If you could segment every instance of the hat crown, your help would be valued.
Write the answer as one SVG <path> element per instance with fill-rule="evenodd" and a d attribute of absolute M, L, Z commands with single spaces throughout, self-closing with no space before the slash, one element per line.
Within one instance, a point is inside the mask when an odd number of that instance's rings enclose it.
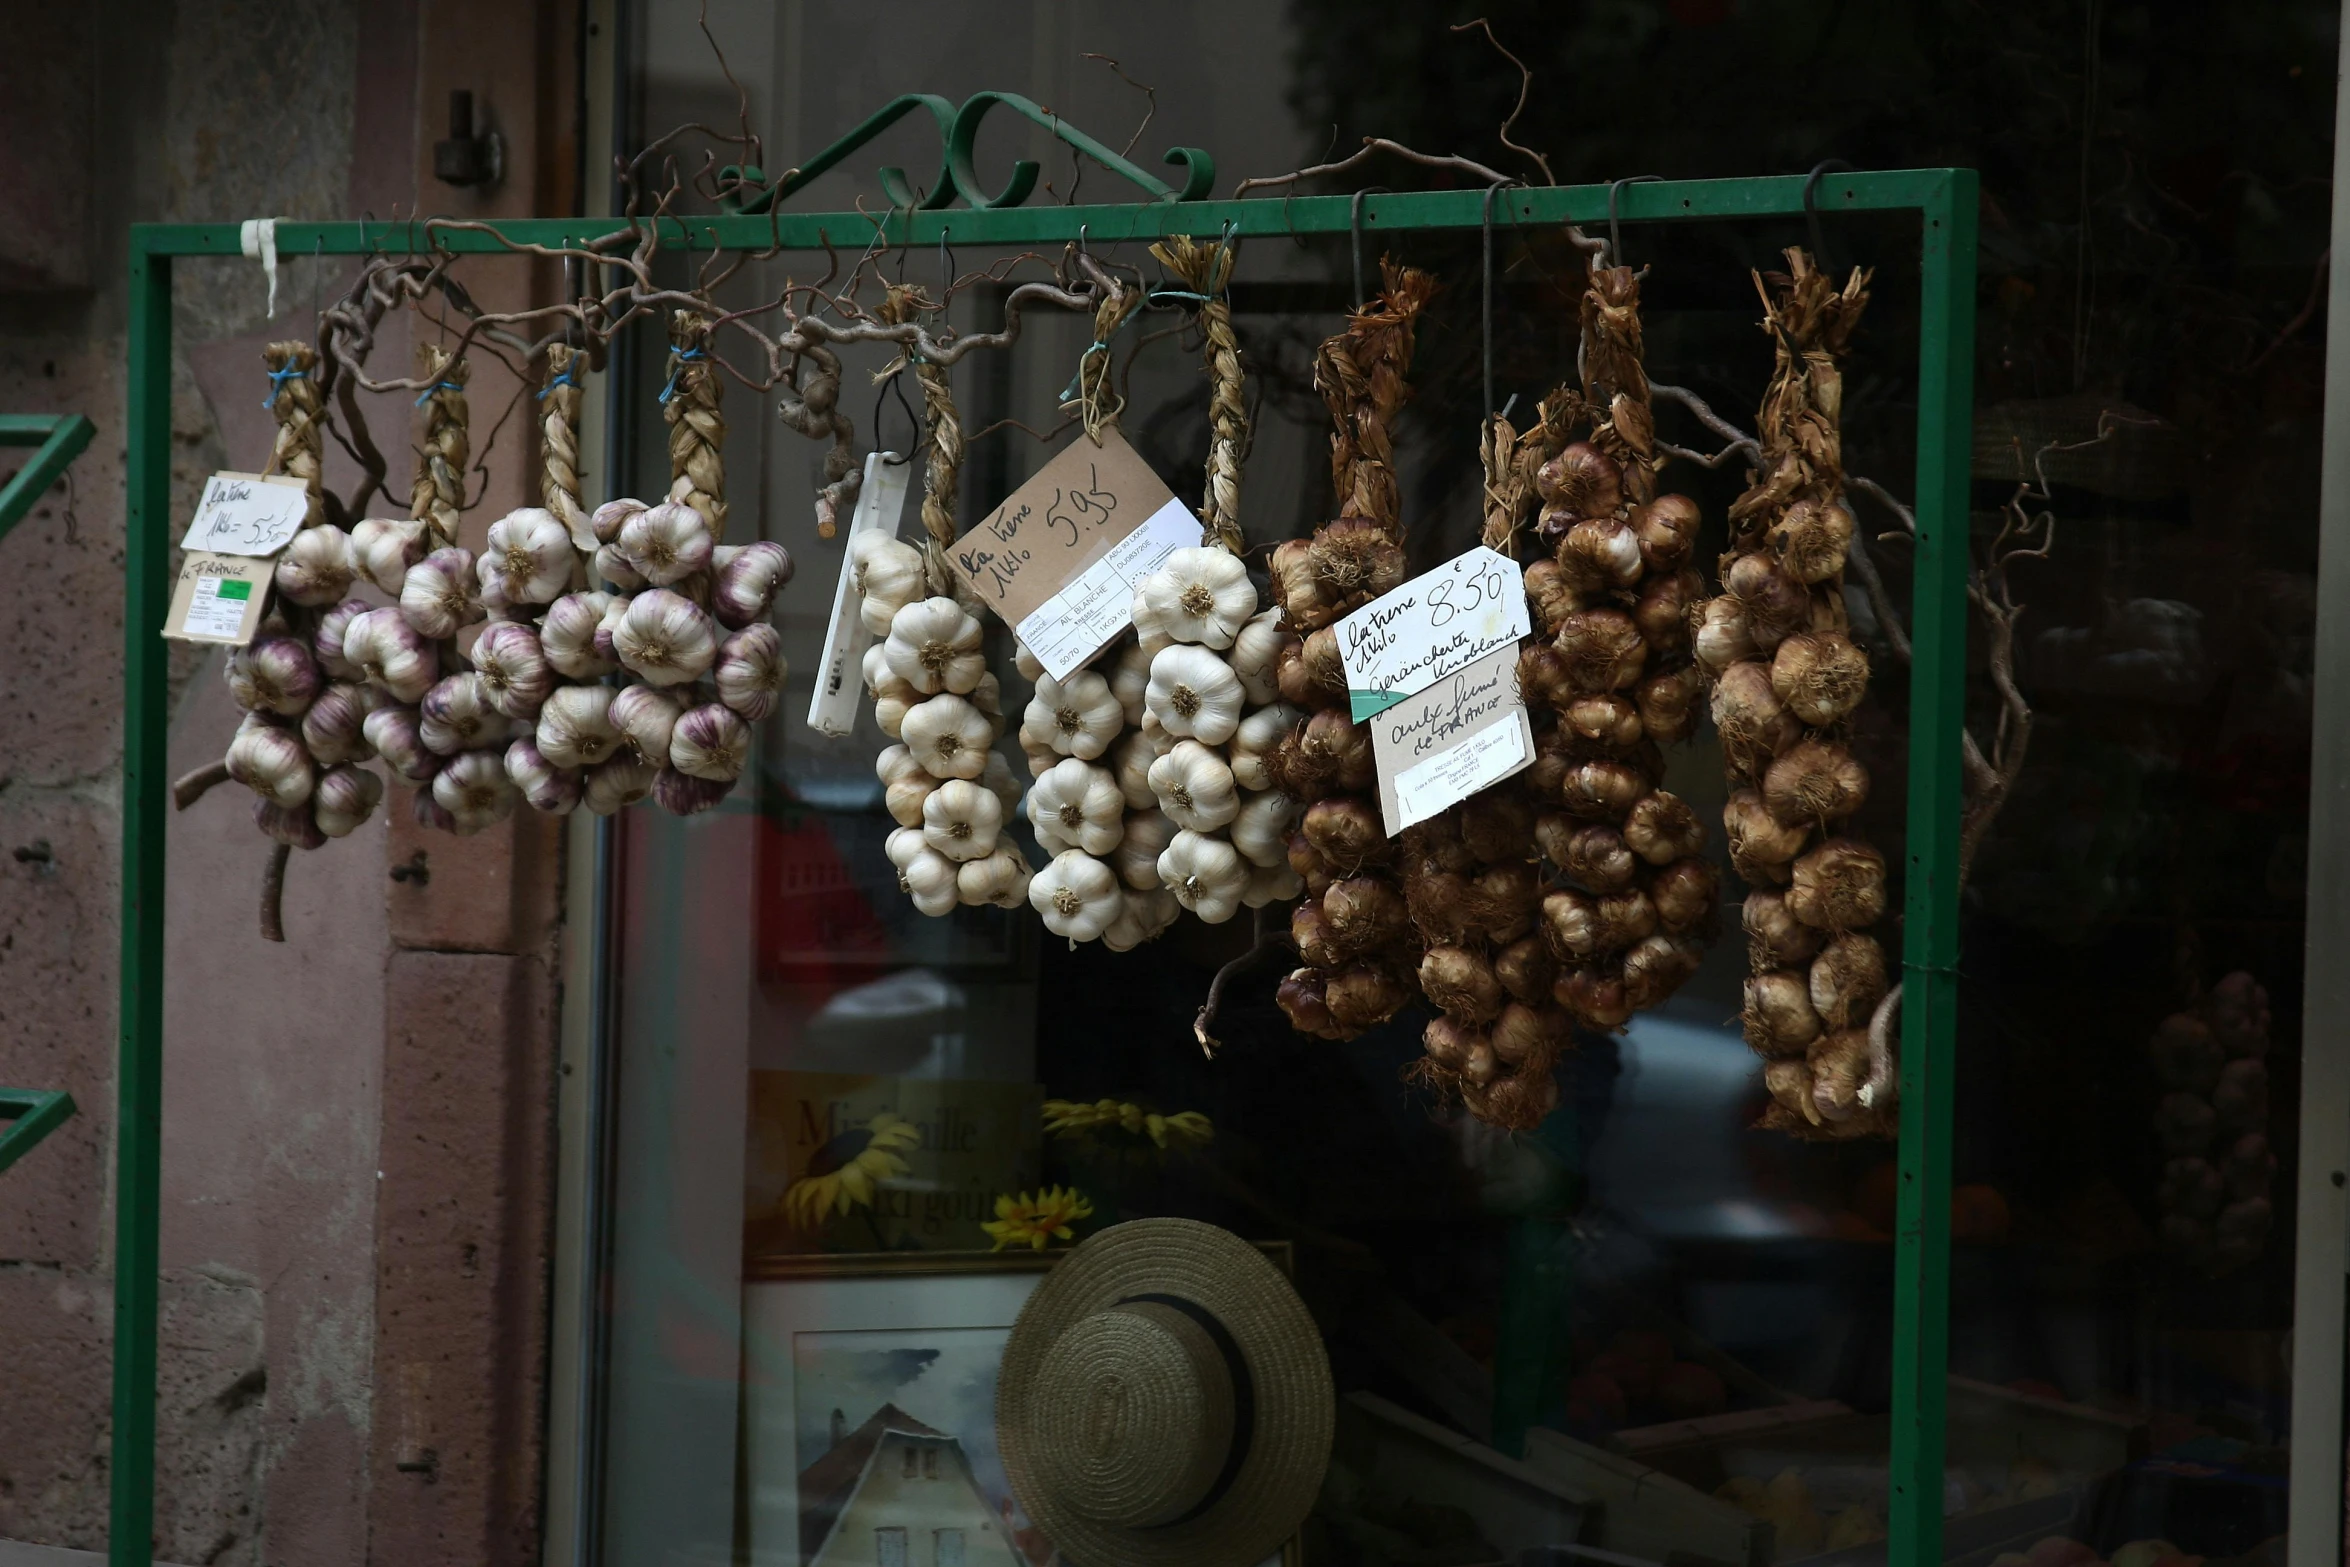
<path fill-rule="evenodd" d="M 1043 1477 L 1070 1506 L 1102 1524 L 1145 1528 L 1179 1519 L 1198 1505 L 1213 1487 L 1231 1451 L 1235 1413 L 1234 1383 L 1223 1352 L 1192 1309 L 1146 1300 L 1127 1300 L 1075 1322 L 1055 1341 L 1035 1384 L 1033 1405 L 1038 1421 L 1035 1459 Z"/>

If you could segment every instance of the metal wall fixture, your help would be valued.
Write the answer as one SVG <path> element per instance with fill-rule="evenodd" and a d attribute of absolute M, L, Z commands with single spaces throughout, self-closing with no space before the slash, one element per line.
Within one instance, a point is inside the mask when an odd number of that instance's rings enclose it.
<path fill-rule="evenodd" d="M 1920 248 L 1919 405 L 1906 859 L 1898 1203 L 1889 1524 L 1891 1561 L 1917 1567 L 1940 1560 L 1949 1257 L 1950 1165 L 1958 923 L 1957 886 L 1978 191 L 1971 169 L 1852 172 L 1814 186 L 1812 208 L 1823 213 L 1916 213 Z M 815 250 L 852 241 L 931 249 L 951 228 L 954 245 L 1023 247 L 1218 232 L 1265 237 L 1484 228 L 1490 198 L 1512 225 L 1646 223 L 1804 218 L 1804 176 L 1510 189 L 1498 198 L 1479 190 L 1204 201 L 1211 164 L 1193 148 L 1169 154 L 1187 173 L 1180 189 L 1158 181 L 1015 94 L 980 94 L 959 108 L 921 94 L 900 98 L 795 174 L 771 185 L 754 169 L 732 171 L 730 215 L 663 221 L 663 244 L 709 251 Z M 125 747 L 112 1491 L 110 1563 L 147 1563 L 153 1513 L 162 1023 L 161 998 L 168 691 L 162 625 L 172 586 L 170 492 L 171 279 L 182 262 L 240 256 L 238 224 L 137 225 L 131 230 Z M 998 104 L 1035 120 L 1156 198 L 1131 205 L 1018 207 L 1029 191 L 1018 172 L 1002 192 L 987 193 L 968 174 L 979 117 Z M 921 189 L 898 175 L 886 213 L 785 214 L 780 200 L 917 107 L 934 116 L 946 145 L 939 178 Z M 513 220 L 466 231 L 415 224 L 279 222 L 278 245 L 296 252 L 343 256 L 428 245 L 448 253 L 499 254 L 511 243 L 578 245 L 629 227 L 619 220 Z"/>

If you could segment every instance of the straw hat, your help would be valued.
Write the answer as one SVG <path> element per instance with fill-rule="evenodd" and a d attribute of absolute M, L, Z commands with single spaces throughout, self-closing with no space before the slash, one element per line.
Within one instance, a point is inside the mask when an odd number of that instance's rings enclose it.
<path fill-rule="evenodd" d="M 1319 1331 L 1296 1292 L 1259 1250 L 1223 1229 L 1190 1220 L 1158 1217 L 1110 1227 L 1075 1247 L 1034 1290 L 1012 1331 L 999 1369 L 996 1414 L 999 1447 L 1012 1490 L 1024 1510 L 1068 1559 L 1094 1567 L 1252 1567 L 1278 1552 L 1311 1510 L 1328 1464 L 1334 1425 L 1333 1385 Z"/>

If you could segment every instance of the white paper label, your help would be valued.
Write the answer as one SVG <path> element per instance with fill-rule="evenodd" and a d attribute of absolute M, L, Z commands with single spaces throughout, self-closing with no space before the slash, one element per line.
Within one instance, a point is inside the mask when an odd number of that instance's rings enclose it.
<path fill-rule="evenodd" d="M 846 538 L 830 623 L 818 665 L 807 725 L 821 734 L 836 737 L 851 733 L 862 690 L 862 659 L 873 637 L 861 618 L 859 597 L 853 582 L 854 544 L 862 534 L 896 535 L 914 465 L 894 453 L 869 454 Z"/>
<path fill-rule="evenodd" d="M 1531 619 L 1519 564 L 1481 545 L 1408 582 L 1337 622 L 1341 661 L 1347 679 L 1352 717 L 1361 721 L 1531 634 Z"/>
<path fill-rule="evenodd" d="M 1505 647 L 1390 707 L 1370 720 L 1384 826 L 1391 837 L 1529 766 L 1534 758 L 1531 728 L 1519 682 L 1515 647 Z"/>
<path fill-rule="evenodd" d="M 229 639 L 237 636 L 249 607 L 253 584 L 243 581 L 233 581 L 216 578 L 204 578 L 194 583 L 190 603 L 182 624 L 184 634 L 194 637 Z"/>
<path fill-rule="evenodd" d="M 1169 500 L 1136 529 L 1051 598 L 1017 623 L 1016 631 L 1021 641 L 1055 679 L 1066 679 L 1132 623 L 1132 604 L 1135 582 L 1159 569 L 1174 550 L 1199 545 L 1201 528 L 1196 515 L 1179 500 Z"/>
<path fill-rule="evenodd" d="M 308 486 L 298 479 L 220 471 L 209 478 L 190 527 L 182 541 L 182 549 L 260 557 L 271 556 L 284 547 L 301 527 L 309 510 Z"/>

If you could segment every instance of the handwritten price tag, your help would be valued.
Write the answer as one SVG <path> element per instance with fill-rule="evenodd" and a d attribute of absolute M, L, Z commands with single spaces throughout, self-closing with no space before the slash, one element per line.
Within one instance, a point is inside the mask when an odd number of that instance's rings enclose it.
<path fill-rule="evenodd" d="M 1156 570 L 1173 549 L 1200 543 L 1200 525 L 1124 438 L 1112 429 L 1099 447 L 1083 436 L 1062 451 L 988 517 L 962 535 L 949 552 L 950 569 L 1009 626 L 1055 678 L 1064 678 L 1089 660 L 1130 624 L 1133 580 Z"/>
<path fill-rule="evenodd" d="M 1383 824 L 1391 837 L 1529 766 L 1535 757 L 1531 729 L 1519 682 L 1515 647 L 1504 647 L 1393 704 L 1371 719 L 1374 758 L 1379 778 Z"/>
<path fill-rule="evenodd" d="M 301 527 L 309 509 L 307 486 L 300 479 L 219 471 L 208 480 L 194 518 L 182 542 L 182 549 L 259 557 L 270 556 L 281 550 Z"/>
<path fill-rule="evenodd" d="M 1519 565 L 1481 545 L 1408 582 L 1338 622 L 1337 631 L 1353 717 L 1359 722 L 1531 634 L 1532 624 Z"/>

